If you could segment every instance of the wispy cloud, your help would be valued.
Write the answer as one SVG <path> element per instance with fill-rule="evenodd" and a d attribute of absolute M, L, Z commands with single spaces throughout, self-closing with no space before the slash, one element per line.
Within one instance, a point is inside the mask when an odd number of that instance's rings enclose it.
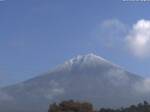
<path fill-rule="evenodd" d="M 104 47 L 113 48 L 117 46 L 123 42 L 123 39 L 128 30 L 128 26 L 119 20 L 117 19 L 108 19 L 110 20 L 106 20 L 102 22 L 101 21 L 100 27 L 98 29 L 96 35 L 97 33 L 97 37 L 101 40 L 100 41 L 106 46 Z"/>
<path fill-rule="evenodd" d="M 62 87 L 61 86 L 59 83 L 54 80 L 51 80 L 49 84 L 50 84 L 50 89 L 47 89 L 47 91 L 45 95 L 45 97 L 52 100 L 54 97 L 54 96 L 61 95 L 65 93 L 65 89 Z M 43 92 L 45 93 L 45 89 Z"/>

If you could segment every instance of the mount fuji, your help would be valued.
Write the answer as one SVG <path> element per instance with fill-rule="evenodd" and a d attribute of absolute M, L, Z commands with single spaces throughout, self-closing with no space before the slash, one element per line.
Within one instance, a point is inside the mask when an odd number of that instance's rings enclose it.
<path fill-rule="evenodd" d="M 74 99 L 75 100 L 85 101 L 89 101 L 93 103 L 95 107 L 112 107 L 114 108 L 124 106 L 129 106 L 127 105 L 138 103 L 144 100 L 150 101 L 150 91 L 144 86 L 148 87 L 148 83 L 144 83 L 147 81 L 144 78 L 129 72 L 125 70 L 119 66 L 112 63 L 94 54 L 88 54 L 86 55 L 80 55 L 67 61 L 63 64 L 58 66 L 54 69 L 49 72 L 29 80 L 10 86 L 0 89 L 0 111 L 3 112 L 47 112 L 48 106 L 50 103 L 57 102 L 64 100 Z"/>

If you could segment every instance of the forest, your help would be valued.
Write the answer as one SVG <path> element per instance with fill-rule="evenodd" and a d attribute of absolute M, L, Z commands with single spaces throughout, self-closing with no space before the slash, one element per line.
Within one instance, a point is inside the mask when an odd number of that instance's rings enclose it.
<path fill-rule="evenodd" d="M 87 102 L 82 102 L 71 100 L 67 100 L 69 101 L 63 101 L 59 103 L 56 103 L 50 104 L 48 112 L 150 112 L 150 104 L 146 101 L 145 101 L 142 103 L 140 103 L 136 105 L 132 105 L 128 107 L 122 107 L 117 109 L 107 108 L 101 108 L 97 110 L 94 110 L 93 105 L 91 103 Z"/>

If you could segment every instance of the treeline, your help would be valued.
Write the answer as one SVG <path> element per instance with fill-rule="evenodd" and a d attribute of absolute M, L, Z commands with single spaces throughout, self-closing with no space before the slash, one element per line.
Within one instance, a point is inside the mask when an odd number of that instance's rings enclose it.
<path fill-rule="evenodd" d="M 132 105 L 128 107 L 124 108 L 116 109 L 106 108 L 102 108 L 98 110 L 94 110 L 93 105 L 91 103 L 85 102 L 81 102 L 70 100 L 68 101 L 62 101 L 62 102 L 58 104 L 56 103 L 51 104 L 49 107 L 49 108 L 48 112 L 150 112 L 150 104 L 148 102 L 144 101 L 143 103 L 139 103 L 138 105 Z"/>

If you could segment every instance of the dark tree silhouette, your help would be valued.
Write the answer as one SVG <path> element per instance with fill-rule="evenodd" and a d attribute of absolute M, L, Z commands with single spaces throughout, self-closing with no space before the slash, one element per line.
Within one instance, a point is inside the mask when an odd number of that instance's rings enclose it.
<path fill-rule="evenodd" d="M 93 112 L 93 108 L 92 104 L 86 102 L 80 103 L 82 102 L 77 102 L 76 100 L 76 102 L 72 100 L 68 100 L 70 101 L 64 101 L 58 104 L 54 103 L 55 104 L 50 105 L 48 112 Z"/>
<path fill-rule="evenodd" d="M 71 100 L 67 101 L 62 101 L 62 102 L 58 104 L 54 103 L 50 105 L 48 112 L 150 112 L 150 105 L 149 103 L 145 101 L 142 103 L 140 103 L 136 105 L 132 105 L 128 107 L 124 108 L 117 109 L 105 108 L 101 108 L 100 110 L 94 111 L 93 108 L 92 104 L 87 102 L 81 102 L 83 103 L 76 101 Z"/>

